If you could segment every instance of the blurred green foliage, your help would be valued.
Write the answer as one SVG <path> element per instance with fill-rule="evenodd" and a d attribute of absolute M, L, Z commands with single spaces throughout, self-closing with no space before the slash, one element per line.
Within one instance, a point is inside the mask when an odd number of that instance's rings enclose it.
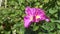
<path fill-rule="evenodd" d="M 0 34 L 60 34 L 60 0 L 8 0 L 3 2 L 1 7 L 0 8 Z M 46 13 L 46 15 L 50 17 L 51 22 L 47 23 L 48 22 L 41 22 L 37 24 L 36 23 L 32 24 L 30 28 L 26 29 L 25 27 L 24 29 L 24 21 L 23 21 L 25 14 L 25 7 L 28 7 L 26 6 L 35 7 L 36 7 L 44 9 Z M 6 4 L 4 4 L 5 2 Z M 6 7 L 4 6 L 6 5 Z"/>

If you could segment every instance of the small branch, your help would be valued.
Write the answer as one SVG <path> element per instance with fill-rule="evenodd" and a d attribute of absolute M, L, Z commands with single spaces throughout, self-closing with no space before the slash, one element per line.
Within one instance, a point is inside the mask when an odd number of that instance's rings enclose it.
<path fill-rule="evenodd" d="M 3 0 L 0 0 L 0 6 L 1 8 L 2 1 Z"/>
<path fill-rule="evenodd" d="M 5 0 L 5 9 L 7 6 L 7 0 Z"/>

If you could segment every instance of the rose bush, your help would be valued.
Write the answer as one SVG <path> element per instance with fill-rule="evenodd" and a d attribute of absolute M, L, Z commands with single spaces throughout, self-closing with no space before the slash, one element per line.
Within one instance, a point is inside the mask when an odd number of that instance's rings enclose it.
<path fill-rule="evenodd" d="M 0 8 L 0 34 L 60 34 L 60 0 L 3 0 L 2 3 L 3 4 L 0 4 L 1 5 Z M 25 28 L 28 27 L 30 28 Z M 31 26 L 30 24 L 31 22 Z M 30 7 L 27 7 L 28 6 Z M 49 21 L 49 22 L 48 23 L 48 21 Z"/>

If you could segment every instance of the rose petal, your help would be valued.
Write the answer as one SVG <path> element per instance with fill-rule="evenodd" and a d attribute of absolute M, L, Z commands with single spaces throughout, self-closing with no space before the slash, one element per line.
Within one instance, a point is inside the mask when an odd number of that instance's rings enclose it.
<path fill-rule="evenodd" d="M 46 16 L 45 19 L 45 21 L 50 22 L 50 18 Z"/>
<path fill-rule="evenodd" d="M 31 22 L 29 16 L 25 16 L 24 19 L 24 27 L 27 28 L 30 26 Z"/>
<path fill-rule="evenodd" d="M 35 8 L 26 7 L 25 12 L 27 15 L 33 15 L 35 12 Z"/>
<path fill-rule="evenodd" d="M 44 10 L 38 8 L 34 9 L 36 10 L 35 15 L 35 16 L 39 16 L 36 20 L 35 18 L 36 22 L 38 22 L 44 20 L 45 20 L 45 14 Z"/>
<path fill-rule="evenodd" d="M 45 15 L 45 14 L 44 10 L 37 8 L 35 9 L 37 14 L 39 15 L 43 14 L 41 15 Z"/>

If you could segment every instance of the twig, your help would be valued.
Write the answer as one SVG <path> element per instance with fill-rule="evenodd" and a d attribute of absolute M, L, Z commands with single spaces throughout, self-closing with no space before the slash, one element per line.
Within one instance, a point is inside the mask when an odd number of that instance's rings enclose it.
<path fill-rule="evenodd" d="M 0 6 L 1 8 L 2 1 L 3 0 L 0 0 Z"/>
<path fill-rule="evenodd" d="M 7 6 L 7 0 L 5 0 L 5 9 Z"/>

